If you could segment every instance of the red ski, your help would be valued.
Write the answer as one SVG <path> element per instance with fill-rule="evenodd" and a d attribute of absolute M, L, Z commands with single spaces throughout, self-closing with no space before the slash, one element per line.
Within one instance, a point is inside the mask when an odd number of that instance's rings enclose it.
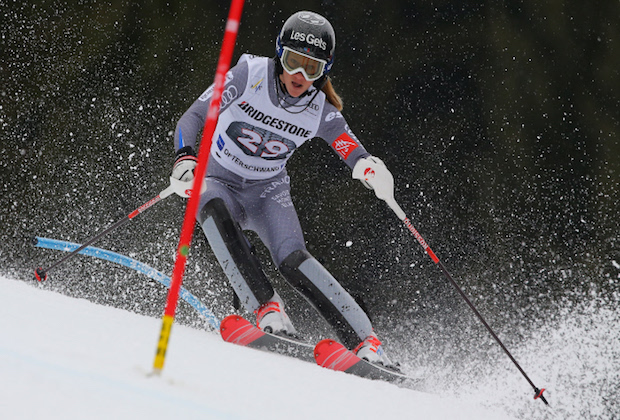
<path fill-rule="evenodd" d="M 319 366 L 371 379 L 377 379 L 392 382 L 419 381 L 390 368 L 370 363 L 366 360 L 362 359 L 339 343 L 330 339 L 326 339 L 319 342 L 315 347 L 314 353 L 316 362 Z"/>
<path fill-rule="evenodd" d="M 261 330 L 242 317 L 235 315 L 231 315 L 223 319 L 220 326 L 220 332 L 224 341 L 247 347 L 258 349 L 285 355 L 308 361 L 314 361 L 313 354 L 313 345 L 304 342 L 290 337 L 266 333 Z"/>

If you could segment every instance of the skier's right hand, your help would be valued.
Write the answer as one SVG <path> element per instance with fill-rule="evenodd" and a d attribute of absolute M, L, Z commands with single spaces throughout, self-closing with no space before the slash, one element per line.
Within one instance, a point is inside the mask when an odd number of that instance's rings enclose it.
<path fill-rule="evenodd" d="M 186 146 L 177 151 L 172 171 L 171 178 L 185 182 L 192 181 L 194 178 L 194 170 L 197 165 L 197 159 L 196 154 L 191 146 Z"/>
<path fill-rule="evenodd" d="M 188 198 L 191 193 L 195 176 L 194 171 L 197 165 L 197 159 L 196 154 L 190 146 L 186 146 L 177 151 L 175 161 L 170 178 L 170 181 L 175 193 L 181 197 Z M 206 192 L 206 183 L 203 178 L 201 193 Z"/>

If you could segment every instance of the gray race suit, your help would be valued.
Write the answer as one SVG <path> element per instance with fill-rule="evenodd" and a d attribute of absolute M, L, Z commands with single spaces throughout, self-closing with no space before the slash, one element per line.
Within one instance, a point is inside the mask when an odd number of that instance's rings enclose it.
<path fill-rule="evenodd" d="M 302 97 L 294 98 L 283 92 L 278 82 L 273 59 L 243 55 L 226 76 L 218 123 L 212 141 L 206 178 L 207 188 L 201 197 L 198 219 L 217 258 L 241 302 L 248 311 L 253 312 L 262 304 L 274 298 L 274 292 L 251 252 L 247 240 L 240 232 L 244 230 L 255 231 L 268 249 L 276 265 L 289 283 L 307 299 L 332 326 L 344 344 L 351 348 L 371 334 L 372 327 L 368 317 L 355 301 L 316 259 L 307 252 L 301 226 L 290 195 L 290 180 L 285 167 L 287 161 L 296 149 L 308 140 L 318 137 L 326 141 L 351 169 L 360 158 L 370 156 L 351 130 L 340 112 L 326 100 L 324 93 L 312 87 Z M 175 150 L 189 145 L 194 148 L 208 111 L 213 90 L 211 85 L 194 103 L 179 120 L 174 136 Z"/>

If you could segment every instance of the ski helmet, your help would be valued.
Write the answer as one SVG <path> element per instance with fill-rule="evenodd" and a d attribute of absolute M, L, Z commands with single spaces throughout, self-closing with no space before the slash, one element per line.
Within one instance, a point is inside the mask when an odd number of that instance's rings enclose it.
<path fill-rule="evenodd" d="M 302 71 L 308 80 L 315 80 L 328 74 L 333 64 L 335 48 L 335 33 L 329 21 L 319 14 L 309 11 L 300 11 L 288 18 L 276 39 L 276 52 L 280 62 L 287 71 Z M 286 59 L 291 51 L 301 54 L 296 58 L 306 59 L 305 63 L 298 68 L 292 68 L 297 64 L 291 64 Z M 312 58 L 319 63 L 308 64 L 307 60 L 313 61 Z"/>

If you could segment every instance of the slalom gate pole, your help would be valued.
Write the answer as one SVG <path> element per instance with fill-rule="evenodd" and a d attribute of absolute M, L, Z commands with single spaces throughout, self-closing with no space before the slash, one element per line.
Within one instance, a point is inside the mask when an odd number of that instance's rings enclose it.
<path fill-rule="evenodd" d="M 415 228 L 395 200 L 393 198 L 385 200 L 386 202 L 417 240 L 418 242 L 433 261 L 440 268 L 443 273 L 469 306 L 495 340 L 531 386 L 535 392 L 534 399 L 541 399 L 545 405 L 549 405 L 545 397 L 543 396 L 544 388 L 540 389 L 535 385 L 509 351 L 477 309 L 456 282 L 443 264 L 429 246 L 422 236 Z"/>
<path fill-rule="evenodd" d="M 35 271 L 35 276 L 38 281 L 43 281 L 47 279 L 47 272 L 56 267 L 62 264 L 79 253 L 90 245 L 94 243 L 102 237 L 121 226 L 170 195 L 174 192 L 173 186 L 171 185 L 162 191 L 155 197 L 145 203 L 130 213 L 126 216 L 109 227 L 102 232 L 83 243 L 83 244 L 53 264 L 47 268 L 38 267 Z M 34 240 L 35 246 L 37 242 L 36 237 Z"/>
<path fill-rule="evenodd" d="M 238 31 L 244 0 L 232 0 L 214 82 L 214 88 L 202 136 L 198 157 L 198 163 L 194 171 L 195 176 L 190 196 L 188 202 L 182 228 L 165 309 L 162 321 L 162 326 L 153 365 L 153 372 L 158 375 L 163 368 L 171 330 L 179 297 L 179 292 L 185 271 L 187 258 L 191 242 L 200 199 L 200 193 L 206 172 L 213 135 L 216 127 L 221 103 L 221 97 L 225 82 L 225 76 L 229 69 Z"/>
<path fill-rule="evenodd" d="M 78 253 L 82 255 L 88 256 L 118 264 L 145 275 L 167 288 L 170 286 L 170 278 L 164 274 L 145 264 L 132 258 L 104 249 L 88 246 Z M 195 296 L 185 289 L 181 287 L 180 294 L 180 298 L 184 300 L 209 322 L 214 329 L 219 330 L 220 322 L 214 314 Z M 73 251 L 81 245 L 65 241 L 41 237 L 35 237 L 34 240 L 37 247 L 50 249 L 67 252 Z"/>

